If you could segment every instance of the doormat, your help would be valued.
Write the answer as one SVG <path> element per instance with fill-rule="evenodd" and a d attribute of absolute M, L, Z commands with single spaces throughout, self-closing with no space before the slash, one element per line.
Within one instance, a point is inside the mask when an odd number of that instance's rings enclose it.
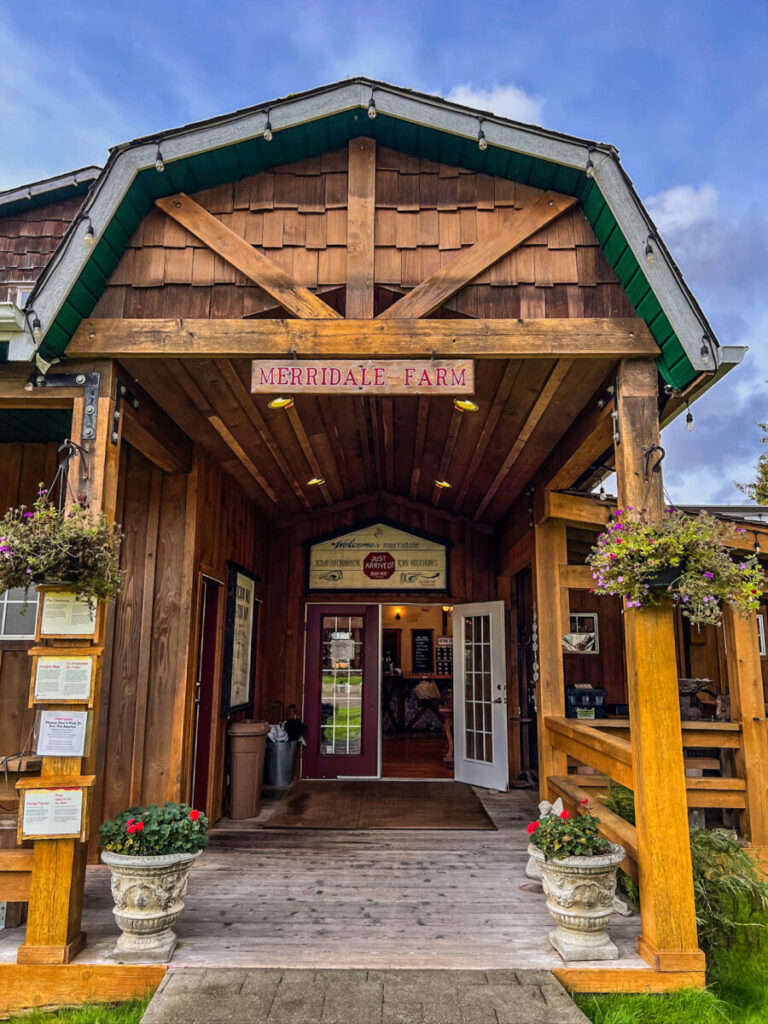
<path fill-rule="evenodd" d="M 263 825 L 267 828 L 296 828 L 333 830 L 362 829 L 486 830 L 496 830 L 495 826 L 472 787 L 465 783 L 418 781 L 302 781 L 295 782 L 289 793 Z"/>

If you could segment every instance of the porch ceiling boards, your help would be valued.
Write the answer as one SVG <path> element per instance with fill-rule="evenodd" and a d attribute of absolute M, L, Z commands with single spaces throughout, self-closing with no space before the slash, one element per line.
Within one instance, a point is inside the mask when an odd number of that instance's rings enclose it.
<path fill-rule="evenodd" d="M 250 396 L 250 360 L 206 359 L 186 360 L 128 360 L 126 368 L 181 427 L 245 484 L 268 519 L 282 519 L 379 491 L 491 524 L 499 520 L 552 449 L 609 376 L 613 365 L 609 360 L 479 360 L 476 365 L 476 413 L 458 413 L 449 398 L 300 396 L 289 411 L 268 409 L 269 395 Z M 307 480 L 319 476 L 326 480 L 323 486 L 309 486 Z M 450 481 L 451 489 L 437 489 L 435 479 Z"/>

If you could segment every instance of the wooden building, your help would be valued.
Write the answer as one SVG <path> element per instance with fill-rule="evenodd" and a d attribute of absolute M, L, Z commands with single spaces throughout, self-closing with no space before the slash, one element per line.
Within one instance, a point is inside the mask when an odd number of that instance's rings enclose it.
<path fill-rule="evenodd" d="M 54 476 L 64 438 L 82 446 L 69 467 L 74 488 L 122 524 L 126 590 L 103 617 L 94 645 L 103 652 L 89 758 L 43 759 L 43 779 L 93 777 L 91 826 L 130 805 L 189 798 L 215 821 L 228 811 L 227 724 L 233 718 L 264 717 L 295 704 L 311 729 L 299 772 L 319 778 L 400 774 L 385 722 L 398 719 L 398 675 L 443 682 L 453 674 L 456 778 L 503 791 L 524 772 L 537 771 L 541 792 L 576 808 L 586 785 L 605 776 L 634 789 L 638 828 L 604 813 L 605 833 L 623 843 L 643 901 L 640 950 L 656 988 L 703 979 L 704 959 L 697 946 L 688 840 L 688 808 L 734 809 L 753 847 L 766 844 L 768 749 L 764 712 L 765 630 L 726 611 L 725 633 L 691 637 L 670 607 L 622 613 L 617 601 L 594 597 L 584 558 L 611 509 L 592 490 L 614 468 L 621 501 L 661 513 L 664 490 L 647 454 L 663 426 L 741 359 L 742 351 L 719 344 L 610 146 L 597 145 L 365 79 L 348 81 L 115 147 L 103 171 L 88 170 L 0 195 L 0 378 L 0 508 L 28 501 Z M 29 919 L 18 965 L 67 964 L 82 952 L 81 917 L 86 844 L 63 838 L 0 854 L 0 896 L 29 898 Z M 30 732 L 30 629 L 7 594 L 0 597 L 0 754 L 20 753 Z M 227 614 L 238 575 L 256 610 L 245 701 L 229 692 L 233 656 Z M 730 694 L 731 721 L 680 723 L 677 678 L 702 672 Z M 318 372 L 342 362 L 402 370 L 401 391 L 372 387 L 359 376 L 323 390 Z M 604 690 L 611 718 L 587 721 L 566 717 L 566 686 Z M 686 776 L 684 758 L 703 748 L 735 751 L 734 776 Z M 252 381 L 252 362 L 284 364 L 280 394 Z M 563 634 L 600 633 L 590 653 L 563 652 Z M 459 362 L 474 371 L 474 388 L 447 388 Z M 732 542 L 751 548 L 768 530 L 757 522 Z M 453 670 L 437 639 L 453 636 Z M 384 675 L 394 704 L 381 704 Z M 578 763 L 602 774 L 573 774 Z"/>

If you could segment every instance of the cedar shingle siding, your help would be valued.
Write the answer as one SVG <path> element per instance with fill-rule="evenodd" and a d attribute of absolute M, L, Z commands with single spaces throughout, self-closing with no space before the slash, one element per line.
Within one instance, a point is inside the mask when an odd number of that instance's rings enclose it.
<path fill-rule="evenodd" d="M 18 286 L 35 283 L 76 214 L 82 202 L 82 196 L 54 203 L 37 207 L 25 212 L 3 217 L 0 210 L 0 301 L 15 300 Z"/>

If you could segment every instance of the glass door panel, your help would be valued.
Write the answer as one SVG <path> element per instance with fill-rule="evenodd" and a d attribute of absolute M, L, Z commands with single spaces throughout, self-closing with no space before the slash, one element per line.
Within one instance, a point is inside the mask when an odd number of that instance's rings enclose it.
<path fill-rule="evenodd" d="M 303 776 L 309 778 L 336 778 L 348 776 L 376 776 L 378 771 L 379 606 L 310 606 L 307 610 L 307 636 L 305 670 L 304 716 L 308 726 L 307 747 L 304 752 Z"/>

